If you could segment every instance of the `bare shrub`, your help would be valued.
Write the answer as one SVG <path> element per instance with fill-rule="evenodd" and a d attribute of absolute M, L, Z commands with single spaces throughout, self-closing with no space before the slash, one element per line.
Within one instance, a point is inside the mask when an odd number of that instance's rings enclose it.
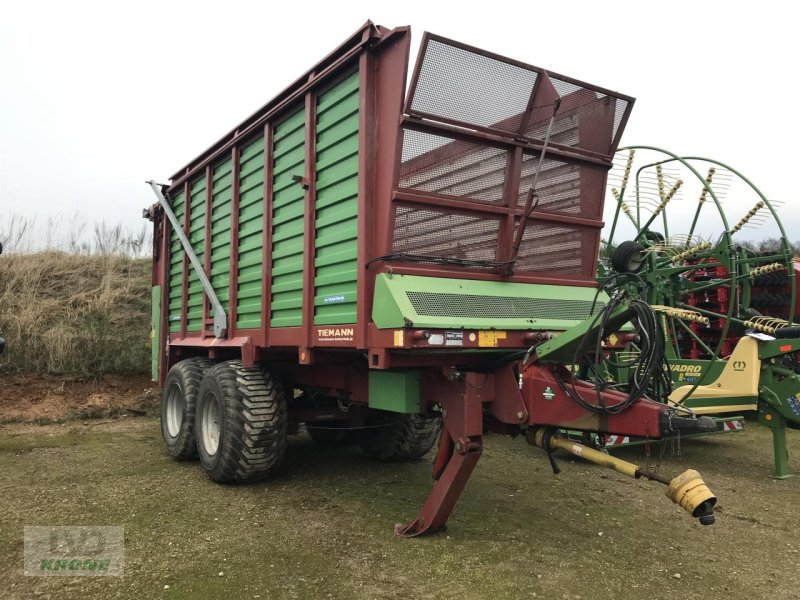
<path fill-rule="evenodd" d="M 79 211 L 68 215 L 53 215 L 43 221 L 33 217 L 26 217 L 15 214 L 0 216 L 0 242 L 3 246 L 4 254 L 17 254 L 46 251 L 60 251 L 84 255 L 97 254 L 106 256 L 143 257 L 150 255 L 152 243 L 152 230 L 149 224 L 143 222 L 140 228 L 132 229 L 119 224 L 113 225 L 107 224 L 104 220 L 94 223 L 91 230 L 85 217 Z"/>

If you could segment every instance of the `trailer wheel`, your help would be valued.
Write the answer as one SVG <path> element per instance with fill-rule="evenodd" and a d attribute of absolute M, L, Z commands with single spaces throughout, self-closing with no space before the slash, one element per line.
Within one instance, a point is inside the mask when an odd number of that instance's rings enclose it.
<path fill-rule="evenodd" d="M 200 387 L 195 432 L 199 457 L 202 465 L 211 479 L 221 483 L 235 483 L 260 480 L 272 473 L 282 462 L 287 444 L 288 424 L 286 395 L 283 387 L 274 375 L 262 367 L 244 368 L 238 359 L 217 364 L 207 372 Z"/>
<path fill-rule="evenodd" d="M 199 390 L 204 374 L 215 363 L 205 358 L 196 357 L 183 360 L 175 364 L 169 371 L 163 388 L 161 402 L 161 424 L 162 436 L 167 453 L 176 460 L 188 460 L 196 457 L 197 453 L 194 433 L 196 408 Z"/>
<path fill-rule="evenodd" d="M 328 423 L 314 423 L 310 425 L 306 425 L 306 430 L 313 441 L 321 445 L 328 446 L 345 446 L 354 442 L 354 437 L 353 430 L 349 429 L 342 429 L 346 426 L 346 422 L 332 422 Z"/>
<path fill-rule="evenodd" d="M 407 414 L 378 410 L 372 410 L 366 420 L 366 427 L 357 432 L 357 441 L 362 450 L 371 457 L 384 462 L 392 462 L 416 460 L 425 455 L 435 443 L 441 428 L 441 418 L 429 418 L 414 414 Z"/>

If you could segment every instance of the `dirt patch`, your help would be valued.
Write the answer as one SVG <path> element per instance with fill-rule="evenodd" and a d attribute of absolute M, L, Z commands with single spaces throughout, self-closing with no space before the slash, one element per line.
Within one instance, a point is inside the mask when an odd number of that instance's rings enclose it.
<path fill-rule="evenodd" d="M 126 414 L 151 414 L 158 408 L 159 388 L 146 376 L 107 376 L 98 380 L 92 380 L 61 376 L 34 376 L 10 374 L 0 376 L 0 423 L 26 422 L 45 423 L 70 419 L 91 419 Z"/>

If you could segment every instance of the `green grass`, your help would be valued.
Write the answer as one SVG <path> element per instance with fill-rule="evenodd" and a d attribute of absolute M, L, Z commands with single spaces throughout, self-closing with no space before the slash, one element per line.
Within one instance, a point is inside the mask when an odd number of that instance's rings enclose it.
<path fill-rule="evenodd" d="M 673 474 L 690 467 L 699 469 L 720 499 L 718 524 L 703 528 L 666 498 L 662 485 L 637 481 L 561 456 L 562 475 L 552 476 L 545 455 L 517 440 L 493 436 L 444 533 L 411 541 L 393 536 L 393 523 L 412 519 L 430 489 L 430 456 L 418 463 L 394 465 L 371 462 L 355 448 L 322 449 L 304 435 L 292 439 L 284 469 L 271 481 L 245 486 L 221 486 L 209 481 L 197 463 L 173 463 L 162 452 L 158 422 L 150 419 L 125 419 L 111 423 L 65 424 L 42 427 L 12 426 L 0 432 L 0 496 L 2 503 L 0 597 L 102 598 L 488 598 L 737 598 L 796 598 L 795 575 L 800 547 L 797 537 L 800 479 L 772 482 L 770 432 L 751 424 L 745 433 L 683 442 L 682 457 L 665 457 L 662 472 Z M 124 525 L 126 556 L 125 578 L 42 578 L 21 576 L 23 525 Z M 624 455 L 639 460 L 642 448 L 625 450 Z M 800 437 L 791 431 L 790 442 L 796 446 Z"/>

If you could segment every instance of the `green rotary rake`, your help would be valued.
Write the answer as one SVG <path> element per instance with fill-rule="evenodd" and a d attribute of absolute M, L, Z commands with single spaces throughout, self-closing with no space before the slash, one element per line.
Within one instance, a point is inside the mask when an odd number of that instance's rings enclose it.
<path fill-rule="evenodd" d="M 789 477 L 786 428 L 800 428 L 800 373 L 798 358 L 800 327 L 793 323 L 797 315 L 796 275 L 799 270 L 774 202 L 769 200 L 748 178 L 730 166 L 709 158 L 684 157 L 654 147 L 640 146 L 619 150 L 607 186 L 615 201 L 606 204 L 613 213 L 605 221 L 612 223 L 601 246 L 598 279 L 607 293 L 642 299 L 653 308 L 664 342 L 668 387 L 667 402 L 701 414 L 722 416 L 752 410 L 757 411 L 759 422 L 772 430 L 774 449 L 774 478 Z M 623 389 L 635 385 L 633 367 L 640 359 L 641 337 L 620 335 L 609 342 L 602 368 L 594 368 L 595 380 L 605 379 L 605 385 Z M 760 238 L 772 238 L 768 248 L 756 250 L 746 235 L 756 229 Z M 738 220 L 729 220 L 726 210 L 742 214 Z"/>

